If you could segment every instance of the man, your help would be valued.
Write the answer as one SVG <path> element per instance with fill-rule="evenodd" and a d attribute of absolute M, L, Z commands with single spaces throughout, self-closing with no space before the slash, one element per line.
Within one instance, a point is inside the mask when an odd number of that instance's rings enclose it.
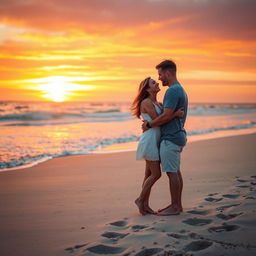
<path fill-rule="evenodd" d="M 169 183 L 171 196 L 171 204 L 164 208 L 158 211 L 158 215 L 162 216 L 179 214 L 183 211 L 181 199 L 183 185 L 183 181 L 180 169 L 180 155 L 184 146 L 186 145 L 186 133 L 184 126 L 186 120 L 188 104 L 188 99 L 185 91 L 178 81 L 176 75 L 176 64 L 170 60 L 166 60 L 155 66 L 158 71 L 159 79 L 162 83 L 163 86 L 169 86 L 165 94 L 163 104 L 164 109 L 162 114 L 150 122 L 144 121 L 142 127 L 143 131 L 156 126 L 161 126 L 161 133 L 160 156 L 162 168 L 162 171 L 166 173 L 169 179 Z M 182 107 L 184 112 L 183 117 L 177 117 L 173 118 L 173 113 Z"/>

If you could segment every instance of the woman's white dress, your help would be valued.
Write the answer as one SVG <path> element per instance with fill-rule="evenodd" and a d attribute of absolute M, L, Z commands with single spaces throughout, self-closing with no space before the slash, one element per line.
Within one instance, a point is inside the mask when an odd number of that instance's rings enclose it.
<path fill-rule="evenodd" d="M 136 155 L 136 159 L 139 160 L 143 159 L 151 161 L 155 161 L 160 160 L 159 150 L 160 142 L 160 138 L 161 134 L 160 127 L 153 127 L 143 133 L 140 138 L 137 149 Z M 141 113 L 141 118 L 142 116 L 143 120 L 152 121 L 151 117 L 146 113 Z M 162 113 L 162 109 L 158 106 L 154 104 L 155 109 L 157 114 L 159 115 Z"/>

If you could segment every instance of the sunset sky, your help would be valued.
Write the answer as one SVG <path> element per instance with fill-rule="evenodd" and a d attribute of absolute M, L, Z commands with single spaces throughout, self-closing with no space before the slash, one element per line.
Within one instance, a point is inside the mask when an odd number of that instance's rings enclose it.
<path fill-rule="evenodd" d="M 22 100 L 35 101 L 40 100 L 65 101 L 132 101 L 141 80 L 148 76 L 158 79 L 155 67 L 161 60 L 172 58 L 178 65 L 178 78 L 185 88 L 189 96 L 190 102 L 256 102 L 256 21 L 255 17 L 256 5 L 256 0 L 96 0 L 0 0 L 0 100 Z M 159 97 L 163 97 L 164 89 Z"/>

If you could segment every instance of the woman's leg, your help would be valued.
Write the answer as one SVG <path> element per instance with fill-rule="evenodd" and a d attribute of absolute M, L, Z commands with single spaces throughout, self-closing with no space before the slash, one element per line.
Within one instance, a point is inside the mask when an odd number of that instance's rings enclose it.
<path fill-rule="evenodd" d="M 150 167 L 147 161 L 145 161 L 145 174 L 144 179 L 142 185 L 142 189 L 144 185 L 144 184 L 147 179 L 151 174 Z"/>
<path fill-rule="evenodd" d="M 151 174 L 155 180 L 155 183 L 161 176 L 161 174 L 160 161 L 147 161 L 148 168 L 153 170 L 153 173 Z M 149 206 L 149 199 L 151 191 L 151 189 L 154 183 L 153 183 L 149 190 L 147 191 L 144 203 L 144 209 L 145 209 L 147 213 L 153 214 L 157 213 Z"/>
<path fill-rule="evenodd" d="M 149 197 L 151 192 L 151 188 L 147 193 L 145 198 L 144 205 L 144 210 L 148 213 L 154 214 L 155 213 L 154 210 L 149 207 Z M 146 161 L 146 169 L 145 176 L 143 184 L 144 186 L 144 184 L 147 179 L 151 174 L 150 167 L 150 161 Z M 143 189 L 143 186 L 142 187 Z"/>
<path fill-rule="evenodd" d="M 136 199 L 135 202 L 138 207 L 141 214 L 144 215 L 147 213 L 144 208 L 144 203 L 140 198 L 140 197 Z M 151 173 L 148 163 L 147 165 L 147 161 L 145 161 L 145 174 L 144 179 L 142 185 L 142 190 L 143 188 L 144 184 L 147 179 L 151 174 Z"/>
<path fill-rule="evenodd" d="M 150 176 L 149 176 L 145 179 L 143 183 L 143 187 L 141 193 L 139 197 L 135 202 L 139 208 L 139 209 L 142 215 L 148 212 L 150 213 L 154 213 L 151 211 L 153 211 L 148 205 L 148 200 L 150 195 L 151 189 L 155 182 L 161 177 L 160 162 L 158 161 L 146 161 L 146 170 L 150 170 Z"/>

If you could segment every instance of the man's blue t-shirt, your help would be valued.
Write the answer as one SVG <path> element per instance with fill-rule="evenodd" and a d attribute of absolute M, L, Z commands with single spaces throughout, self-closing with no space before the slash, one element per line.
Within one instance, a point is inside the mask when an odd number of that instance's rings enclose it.
<path fill-rule="evenodd" d="M 184 116 L 182 117 L 176 117 L 167 123 L 161 126 L 161 140 L 168 140 L 180 146 L 185 146 L 187 140 L 186 137 L 186 132 L 184 128 L 185 123 L 187 114 L 188 102 L 187 94 L 186 93 L 182 86 L 177 82 L 173 84 L 167 89 L 167 90 L 164 97 L 163 103 L 163 107 L 165 108 L 169 108 L 174 110 L 174 112 L 181 108 L 184 108 Z"/>

